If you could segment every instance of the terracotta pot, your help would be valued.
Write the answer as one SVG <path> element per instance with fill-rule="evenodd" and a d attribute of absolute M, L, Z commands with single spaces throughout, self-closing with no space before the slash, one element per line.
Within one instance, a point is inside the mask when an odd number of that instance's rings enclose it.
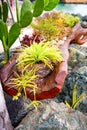
<path fill-rule="evenodd" d="M 72 33 L 67 39 L 65 42 L 60 48 L 63 52 L 63 57 L 64 61 L 61 63 L 57 65 L 56 66 L 54 70 L 51 74 L 47 75 L 47 76 L 37 83 L 40 88 L 40 91 L 36 93 L 36 99 L 39 100 L 51 98 L 55 97 L 56 95 L 60 93 L 63 87 L 65 79 L 67 75 L 68 66 L 68 62 L 69 54 L 68 49 L 71 42 L 73 40 L 77 42 L 77 44 L 83 44 L 85 40 L 86 42 L 87 40 L 85 37 L 85 36 L 87 33 L 87 29 L 84 29 L 78 24 L 73 28 Z M 4 66 L 1 71 L 0 74 L 1 79 L 4 91 L 6 91 L 9 95 L 14 96 L 18 93 L 17 89 L 14 88 L 13 89 L 11 85 L 7 86 L 6 83 L 8 83 L 11 77 L 14 77 L 14 71 L 16 71 L 16 61 L 15 57 L 12 57 L 7 65 Z M 27 97 L 30 98 L 32 101 L 34 98 L 34 97 L 33 93 L 31 93 L 29 88 L 26 89 Z M 84 38 L 82 39 L 80 39 L 81 35 L 84 35 Z"/>

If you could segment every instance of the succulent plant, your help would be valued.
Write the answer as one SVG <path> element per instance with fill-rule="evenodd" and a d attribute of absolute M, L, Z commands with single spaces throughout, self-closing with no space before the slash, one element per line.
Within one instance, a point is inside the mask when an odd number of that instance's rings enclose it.
<path fill-rule="evenodd" d="M 43 37 L 46 41 L 57 40 L 57 41 L 65 36 L 68 36 L 70 33 L 73 26 L 80 21 L 78 17 L 75 17 L 69 14 L 65 14 L 61 12 L 53 12 L 49 13 L 45 13 L 43 16 L 43 17 L 36 18 L 38 19 L 34 22 L 32 22 L 31 26 L 33 27 L 35 32 L 37 32 L 37 35 L 39 32 L 42 37 L 43 35 Z"/>

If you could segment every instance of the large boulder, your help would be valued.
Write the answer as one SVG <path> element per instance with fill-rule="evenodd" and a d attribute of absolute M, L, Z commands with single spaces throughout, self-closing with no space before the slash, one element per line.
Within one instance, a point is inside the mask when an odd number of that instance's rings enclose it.
<path fill-rule="evenodd" d="M 28 114 L 22 121 L 17 128 L 14 129 L 16 130 L 87 130 L 87 116 L 83 115 L 81 112 L 77 111 L 71 109 L 66 107 L 67 106 L 63 103 L 58 103 L 54 101 L 50 100 L 48 101 L 44 101 L 42 106 L 41 104 L 38 109 L 39 110 L 35 110 L 35 109 Z"/>

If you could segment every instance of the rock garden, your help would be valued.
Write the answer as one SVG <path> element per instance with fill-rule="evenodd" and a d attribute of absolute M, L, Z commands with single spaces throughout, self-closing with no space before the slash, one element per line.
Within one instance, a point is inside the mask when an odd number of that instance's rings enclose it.
<path fill-rule="evenodd" d="M 4 52 L 0 54 L 0 95 L 1 99 L 0 106 L 1 107 L 0 114 L 0 130 L 62 130 L 87 130 L 87 44 L 86 46 L 87 38 L 87 27 L 82 24 L 81 19 L 77 16 L 72 15 L 68 13 L 58 12 L 54 10 L 55 6 L 59 3 L 59 0 L 45 1 L 35 0 L 34 4 L 28 0 L 24 0 L 20 10 L 18 6 L 18 1 L 16 0 L 16 22 L 13 22 L 9 30 L 7 21 L 8 17 L 8 5 L 5 1 L 0 7 L 0 39 L 2 43 Z M 19 37 L 20 46 L 13 49 L 10 49 L 22 32 L 23 28 L 27 28 L 33 32 L 25 35 L 20 39 Z"/>

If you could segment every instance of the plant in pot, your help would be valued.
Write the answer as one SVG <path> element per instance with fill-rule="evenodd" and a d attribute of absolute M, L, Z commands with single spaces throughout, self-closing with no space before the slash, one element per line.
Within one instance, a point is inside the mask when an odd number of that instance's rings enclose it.
<path fill-rule="evenodd" d="M 40 4 L 40 0 L 36 0 L 34 4 L 34 5 L 28 0 L 24 0 L 24 1 L 20 10 L 18 8 L 18 1 L 16 0 L 16 15 L 17 21 L 14 23 L 12 25 L 9 31 L 8 28 L 7 20 L 8 16 L 8 6 L 7 2 L 3 2 L 3 4 L 4 5 L 0 6 L 0 39 L 2 42 L 2 43 L 4 50 L 4 60 L 5 58 L 4 62 L 7 63 L 9 59 L 9 50 L 10 48 L 14 43 L 18 37 L 20 33 L 21 29 L 29 25 L 32 21 L 34 17 L 37 17 L 42 14 L 43 10 L 50 10 L 52 9 L 58 4 L 59 0 L 56 0 L 54 3 L 53 0 L 51 1 L 53 2 L 48 1 L 50 2 L 45 2 L 47 1 L 43 0 L 42 1 Z"/>
<path fill-rule="evenodd" d="M 68 32 L 68 36 L 64 44 L 60 46 L 59 50 L 57 45 L 56 48 L 51 42 L 52 39 L 53 41 L 53 33 L 56 38 L 60 34 L 60 30 L 56 31 L 57 27 L 61 24 L 55 26 L 55 28 L 50 26 L 52 32 L 49 31 L 50 35 L 45 35 L 45 32 L 43 36 L 43 32 L 35 31 L 34 38 L 29 39 L 31 41 L 25 45 L 16 50 L 16 51 L 13 56 L 9 61 L 2 69 L 0 74 L 3 87 L 4 90 L 9 94 L 15 97 L 14 98 L 14 99 L 18 99 L 18 97 L 22 94 L 34 101 L 30 104 L 32 104 L 37 108 L 39 101 L 36 100 L 51 98 L 57 95 L 62 89 L 67 73 L 67 67 L 69 54 L 68 49 L 69 45 L 72 40 L 76 40 L 77 43 L 84 43 L 85 38 L 81 39 L 80 37 L 84 34 L 84 36 L 87 32 L 87 29 L 83 29 L 80 25 L 81 24 L 77 24 L 72 30 L 69 28 L 71 30 L 71 34 L 70 36 Z M 30 10 L 31 5 L 29 1 L 25 0 L 22 6 L 21 11 L 21 15 L 19 15 L 17 6 L 16 5 L 17 13 L 17 23 L 20 28 L 24 27 L 30 24 L 32 20 L 33 17 L 36 17 L 40 15 L 44 9 L 48 11 L 48 10 L 53 9 L 53 8 L 58 2 L 58 0 L 55 0 L 57 1 L 51 3 L 47 1 L 43 0 L 41 4 L 39 0 L 35 0 L 35 4 L 33 8 L 32 7 L 33 13 Z M 63 19 L 62 21 L 57 19 L 57 23 L 61 23 L 71 26 L 71 23 L 66 21 L 66 23 L 63 23 L 66 20 L 64 19 L 65 15 L 62 15 Z M 38 37 L 37 38 L 36 37 L 39 32 L 39 38 L 39 44 L 34 40 L 38 41 Z M 37 28 L 40 24 L 36 25 L 32 24 L 33 27 Z M 49 24 L 47 23 L 44 24 L 40 23 L 44 26 L 45 25 L 48 27 Z M 53 18 L 55 18 L 53 14 L 53 16 L 52 21 L 53 24 L 55 20 Z M 29 44 L 29 45 L 31 47 L 25 46 Z M 49 20 L 49 16 L 46 20 Z M 44 41 L 40 42 L 42 39 Z M 57 32 L 55 34 L 54 30 L 55 31 Z M 13 32 L 11 36 L 13 36 Z M 26 18 L 30 17 L 29 18 L 29 19 Z M 15 32 L 15 31 L 16 30 L 12 31 Z M 47 38 L 51 37 L 50 38 L 50 39 Z M 39 11 L 38 9 L 39 6 Z"/>
<path fill-rule="evenodd" d="M 40 0 L 36 0 L 33 6 L 32 3 L 28 0 L 24 0 L 24 1 L 20 10 L 20 12 L 18 8 L 18 4 L 17 0 L 16 1 L 16 10 L 17 22 L 13 23 L 9 31 L 8 28 L 7 20 L 8 16 L 8 5 L 5 1 L 1 7 L 0 5 L 0 39 L 2 42 L 3 47 L 4 51 L 4 62 L 1 63 L 4 64 L 8 62 L 9 60 L 9 52 L 10 48 L 16 40 L 18 37 L 20 33 L 21 29 L 29 25 L 32 21 L 33 17 L 38 17 L 43 11 L 44 10 L 48 11 L 53 9 L 59 2 L 59 0 L 54 1 L 56 2 L 53 1 L 49 2 L 51 1 L 46 2 L 48 1 L 42 0 L 42 1 L 40 4 Z M 1 78 L 3 74 L 1 71 Z M 3 67 L 6 68 L 6 66 Z M 39 6 L 39 10 L 38 8 Z M 2 81 L 2 78 L 1 79 Z"/>

